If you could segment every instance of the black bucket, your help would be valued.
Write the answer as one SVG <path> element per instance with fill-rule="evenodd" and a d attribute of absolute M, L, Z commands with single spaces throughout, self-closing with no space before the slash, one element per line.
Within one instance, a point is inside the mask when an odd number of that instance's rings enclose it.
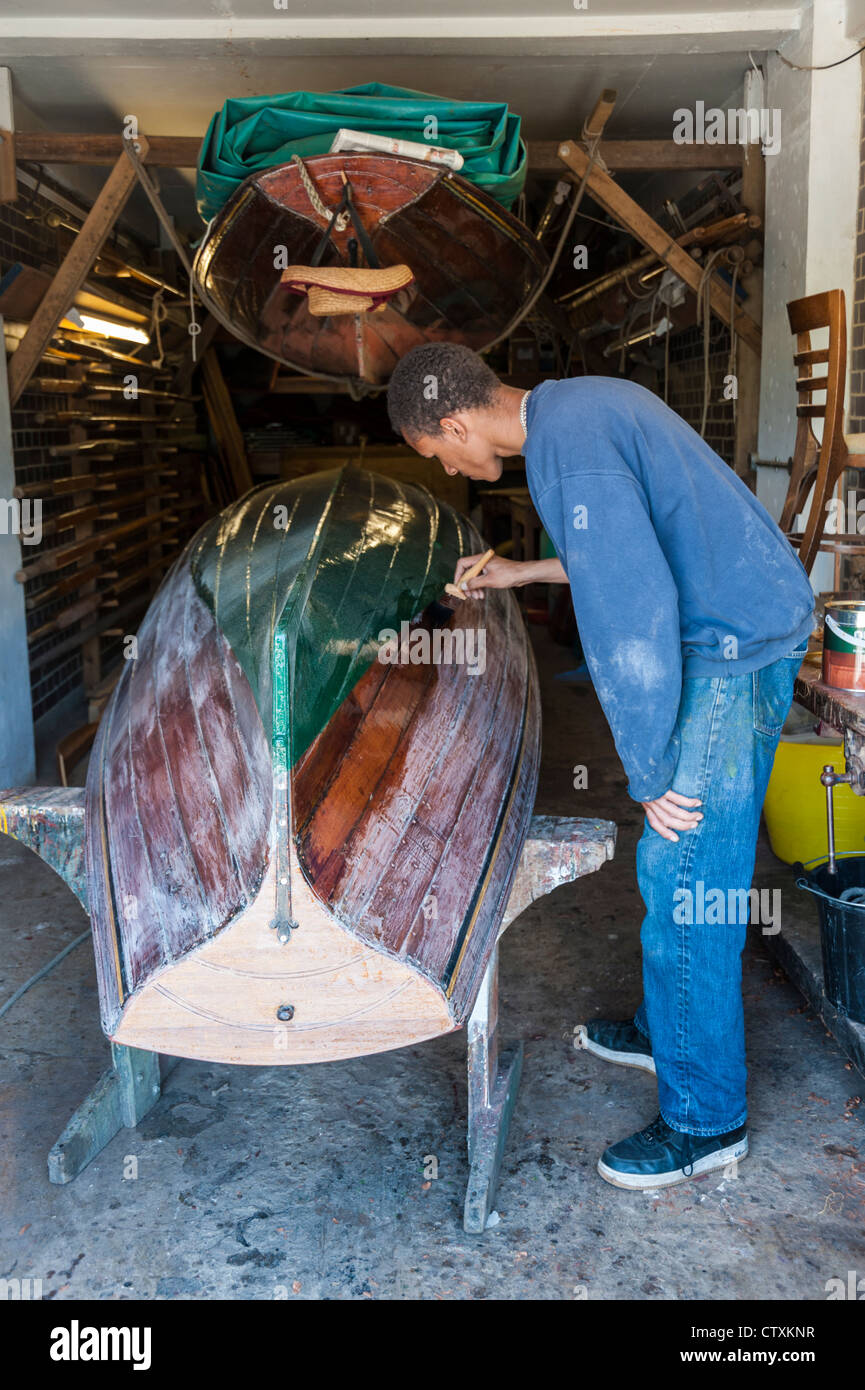
<path fill-rule="evenodd" d="M 797 885 L 816 896 L 820 922 L 825 994 L 837 1010 L 857 1023 L 865 1024 L 865 854 L 836 855 L 836 874 L 829 874 L 827 861 L 812 861 L 805 865 L 797 864 Z M 862 888 L 862 903 L 841 900 L 841 894 L 852 888 Z"/>

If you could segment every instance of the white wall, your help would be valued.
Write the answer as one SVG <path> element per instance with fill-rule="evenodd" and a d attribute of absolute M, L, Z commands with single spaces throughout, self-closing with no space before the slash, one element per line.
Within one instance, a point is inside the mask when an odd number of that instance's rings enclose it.
<path fill-rule="evenodd" d="M 766 234 L 762 371 L 758 456 L 785 461 L 792 453 L 796 429 L 793 345 L 785 308 L 789 300 L 827 289 L 842 288 L 847 298 L 849 334 L 855 281 L 855 248 L 859 177 L 862 66 L 859 57 L 827 71 L 793 71 L 776 55 L 768 56 L 766 104 L 781 111 L 781 150 L 766 160 Z M 817 0 L 804 18 L 801 35 L 782 50 L 790 61 L 806 65 L 829 64 L 853 51 L 856 43 L 847 34 L 847 0 Z M 774 516 L 779 515 L 789 479 L 783 469 L 759 468 L 757 494 Z M 811 574 L 817 592 L 832 587 L 833 557 L 820 556 Z"/>

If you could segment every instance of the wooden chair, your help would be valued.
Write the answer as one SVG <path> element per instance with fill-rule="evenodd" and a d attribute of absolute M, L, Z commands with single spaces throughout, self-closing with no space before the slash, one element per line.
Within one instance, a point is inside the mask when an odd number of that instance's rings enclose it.
<path fill-rule="evenodd" d="M 865 551 L 865 537 L 856 533 L 824 535 L 831 502 L 839 479 L 847 467 L 865 467 L 865 456 L 851 453 L 843 431 L 844 394 L 846 378 L 846 316 L 844 291 L 835 289 L 789 302 L 787 307 L 791 330 L 796 336 L 794 364 L 800 373 L 796 380 L 798 424 L 789 486 L 779 525 L 799 552 L 802 564 L 809 573 L 819 550 L 839 554 Z M 792 531 L 796 516 L 803 510 L 813 485 L 814 492 L 805 529 L 803 533 Z M 828 348 L 811 348 L 811 332 L 825 327 L 829 330 Z M 815 419 L 823 419 L 823 439 L 818 441 L 812 426 Z M 815 374 L 814 367 L 825 364 L 825 375 Z M 814 395 L 826 395 L 823 403 L 815 402 Z"/>

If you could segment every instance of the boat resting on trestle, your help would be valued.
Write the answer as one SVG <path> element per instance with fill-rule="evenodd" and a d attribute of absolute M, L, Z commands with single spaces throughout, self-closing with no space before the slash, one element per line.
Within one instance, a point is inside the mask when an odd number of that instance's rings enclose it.
<path fill-rule="evenodd" d="M 82 816 L 73 814 L 76 789 L 25 789 L 0 794 L 0 826 L 37 850 L 74 888 L 91 915 L 103 1030 L 116 1043 L 160 1053 L 239 1063 L 292 1063 L 361 1055 L 418 1042 L 459 1028 L 471 1010 L 499 931 L 534 804 L 540 742 L 537 680 L 524 622 L 510 592 L 488 589 L 483 600 L 447 608 L 437 603 L 460 555 L 483 549 L 471 524 L 425 490 L 353 468 L 259 486 L 204 524 L 167 573 L 138 632 L 136 657 L 128 661 L 100 723 L 90 762 Z M 411 660 L 405 648 L 459 652 L 471 630 L 484 633 L 483 660 Z"/>

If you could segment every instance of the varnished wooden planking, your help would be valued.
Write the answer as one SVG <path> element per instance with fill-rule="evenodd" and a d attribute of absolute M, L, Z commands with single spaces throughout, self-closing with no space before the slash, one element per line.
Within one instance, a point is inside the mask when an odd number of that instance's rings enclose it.
<path fill-rule="evenodd" d="M 473 978 L 477 961 L 486 959 L 504 907 L 502 892 L 528 824 L 536 781 L 540 718 L 532 696 L 533 666 L 521 616 L 515 610 L 514 619 L 520 630 L 511 632 L 510 656 L 494 723 L 482 757 L 478 755 L 472 766 L 473 776 L 465 794 L 465 807 L 428 890 L 435 898 L 440 916 L 446 921 L 456 916 L 463 894 L 464 865 L 473 864 L 471 903 L 452 944 L 443 936 L 433 941 L 434 953 L 431 969 L 434 977 L 442 981 L 458 1014 L 472 1001 L 464 982 Z"/>
<path fill-rule="evenodd" d="M 210 932 L 223 924 L 237 907 L 239 871 L 226 826 L 210 760 L 203 742 L 201 723 L 222 695 L 213 658 L 198 672 L 204 679 L 192 682 L 189 655 L 212 631 L 213 619 L 188 582 L 182 588 L 178 579 L 176 602 L 162 609 L 152 650 L 146 653 L 153 684 L 148 691 L 153 717 L 142 762 L 142 771 L 159 764 L 168 803 L 177 817 L 173 843 L 185 855 L 169 875 L 168 889 L 174 895 L 182 894 L 185 887 L 195 885 L 192 900 L 193 919 L 207 916 Z M 195 616 L 190 620 L 190 597 L 195 601 Z M 142 808 L 146 818 L 149 805 Z"/>
<path fill-rule="evenodd" d="M 503 808 L 494 851 L 489 860 L 473 911 L 477 915 L 467 925 L 449 964 L 446 989 L 455 1018 L 465 1018 L 471 1009 L 493 947 L 499 924 L 507 907 L 519 860 L 520 851 L 531 819 L 537 786 L 540 757 L 540 707 L 537 677 L 533 655 L 529 649 L 530 680 L 527 695 L 524 736 L 515 770 L 511 796 Z"/>
<path fill-rule="evenodd" d="M 89 859 L 104 1027 L 129 1045 L 228 1060 L 269 1060 L 275 1008 L 273 971 L 301 991 L 305 1015 L 299 1052 L 308 1058 L 375 1051 L 444 1032 L 464 1017 L 495 938 L 529 812 L 539 740 L 526 633 L 512 596 L 495 591 L 449 617 L 454 628 L 485 628 L 487 669 L 473 676 L 464 664 L 387 665 L 375 660 L 377 633 L 425 610 L 452 572 L 456 555 L 481 544 L 468 525 L 424 491 L 357 470 L 258 488 L 201 529 L 166 577 L 139 634 L 139 656 L 124 671 L 102 725 L 88 786 Z M 433 916 L 418 915 L 429 887 L 443 882 Z M 414 625 L 419 632 L 446 618 L 434 605 Z M 291 918 L 298 924 L 283 945 L 271 924 Z M 294 764 L 291 803 L 283 809 L 284 767 Z M 301 857 L 282 818 L 290 809 Z M 284 510 L 289 524 L 274 528 L 273 507 Z"/>
<path fill-rule="evenodd" d="M 547 256 L 527 228 L 492 199 L 453 173 L 420 161 L 366 154 L 311 156 L 306 164 L 325 207 L 335 208 L 341 199 L 343 171 L 351 181 L 356 206 L 382 265 L 408 262 L 416 280 L 378 311 L 359 318 L 364 353 L 359 361 L 354 315 L 318 317 L 309 313 L 306 299 L 282 287 L 274 249 L 284 245 L 290 263 L 309 264 L 327 222 L 312 207 L 295 165 L 286 165 L 248 179 L 215 218 L 199 250 L 195 271 L 201 294 L 213 314 L 243 340 L 290 366 L 325 376 L 386 382 L 397 360 L 415 344 L 434 338 L 463 341 L 476 348 L 485 347 L 507 328 L 543 275 Z M 324 266 L 350 264 L 349 241 L 356 236 L 353 226 L 333 234 L 320 262 Z"/>
<path fill-rule="evenodd" d="M 388 667 L 384 681 L 370 670 L 295 770 L 293 786 L 297 819 L 303 825 L 299 855 L 315 890 L 350 930 L 453 989 L 455 1015 L 470 1005 L 473 981 L 488 959 L 531 807 L 536 782 L 539 718 L 525 631 L 512 596 L 491 590 L 482 602 L 459 607 L 449 626 L 483 628 L 487 639 L 485 673 L 472 676 L 462 664 Z M 319 760 L 338 770 L 330 779 L 315 779 Z M 374 697 L 371 702 L 365 689 L 375 675 Z M 393 687 L 399 698 L 385 698 Z"/>
<path fill-rule="evenodd" d="M 472 714 L 480 700 L 490 699 L 490 689 L 480 677 L 466 678 L 459 665 L 437 665 L 422 699 L 413 711 L 411 721 L 371 799 L 363 823 L 356 826 L 350 844 L 346 846 L 346 866 L 333 900 L 334 910 L 363 920 L 379 885 L 386 877 L 401 916 L 404 910 L 404 893 L 391 878 L 400 876 L 399 850 L 404 836 L 417 840 L 417 820 L 422 817 L 431 793 L 430 783 L 437 770 L 452 763 L 455 749 L 468 740 L 477 726 L 477 716 Z M 399 951 L 404 951 L 406 925 L 399 933 L 389 914 L 387 924 L 383 924 L 382 939 L 387 941 L 389 931 L 396 938 Z M 451 630 L 461 630 L 473 622 L 470 612 L 462 606 L 452 615 Z M 459 811 L 448 782 L 446 788 L 455 818 Z M 439 832 L 437 837 L 443 846 L 446 835 Z"/>
<path fill-rule="evenodd" d="M 395 756 L 432 677 L 430 666 L 396 667 L 382 684 L 357 736 L 352 740 L 324 798 L 310 819 L 302 844 L 302 853 L 318 892 L 327 902 L 333 899 L 335 886 L 344 872 L 351 839 L 360 820 L 370 815 L 381 780 Z"/>
<path fill-rule="evenodd" d="M 105 1023 L 110 1026 L 119 1003 L 161 967 L 182 956 L 240 912 L 259 887 L 265 867 L 271 791 L 267 741 L 245 677 L 227 663 L 224 640 L 194 590 L 188 568 L 174 567 L 161 588 L 138 635 L 139 657 L 126 665 L 102 721 L 88 777 L 89 877 L 101 885 L 93 905 L 94 934 L 101 947 L 97 953 Z"/>
<path fill-rule="evenodd" d="M 323 731 L 297 762 L 295 772 L 295 830 L 300 840 L 304 836 L 309 820 L 333 779 L 337 775 L 346 751 L 356 731 L 368 712 L 382 683 L 386 679 L 389 669 L 387 665 L 375 661 L 346 697 Z"/>
<path fill-rule="evenodd" d="M 110 749 L 111 772 L 107 800 L 112 838 L 116 909 L 129 926 L 125 935 L 131 989 L 137 987 L 159 965 L 178 956 L 211 933 L 214 924 L 177 797 L 183 769 L 174 767 L 166 751 L 158 691 L 169 679 L 181 653 L 182 593 L 176 572 L 151 608 L 139 635 L 139 656 L 118 688 L 115 734 Z M 159 637 L 167 638 L 166 611 L 176 618 L 167 651 Z M 115 838 L 114 829 L 125 823 L 126 834 Z"/>
<path fill-rule="evenodd" d="M 498 767 L 492 765 L 488 755 L 496 740 L 497 721 L 508 722 L 510 691 L 505 693 L 503 683 L 513 656 L 506 642 L 498 640 L 507 625 L 493 619 L 498 609 L 507 617 L 513 598 L 493 589 L 477 607 L 475 621 L 490 629 L 485 674 L 471 677 L 463 666 L 453 668 L 470 689 L 470 702 L 456 726 L 447 757 L 441 759 L 425 749 L 421 734 L 418 751 L 428 770 L 421 798 L 413 811 L 404 862 L 395 854 L 368 900 L 368 911 L 373 919 L 380 919 L 388 937 L 398 943 L 398 949 L 420 962 L 433 978 L 439 978 L 467 915 L 474 889 L 489 847 L 497 810 L 507 792 L 510 768 L 505 757 Z M 447 861 L 450 846 L 464 814 L 476 824 L 480 841 L 487 840 L 471 862 L 471 873 L 461 870 L 452 884 L 447 902 L 436 887 L 442 864 Z M 470 806 L 467 798 L 482 768 L 483 787 Z M 431 920 L 421 909 L 431 894 L 436 916 Z M 513 763 L 513 740 L 509 731 L 505 735 Z"/>

